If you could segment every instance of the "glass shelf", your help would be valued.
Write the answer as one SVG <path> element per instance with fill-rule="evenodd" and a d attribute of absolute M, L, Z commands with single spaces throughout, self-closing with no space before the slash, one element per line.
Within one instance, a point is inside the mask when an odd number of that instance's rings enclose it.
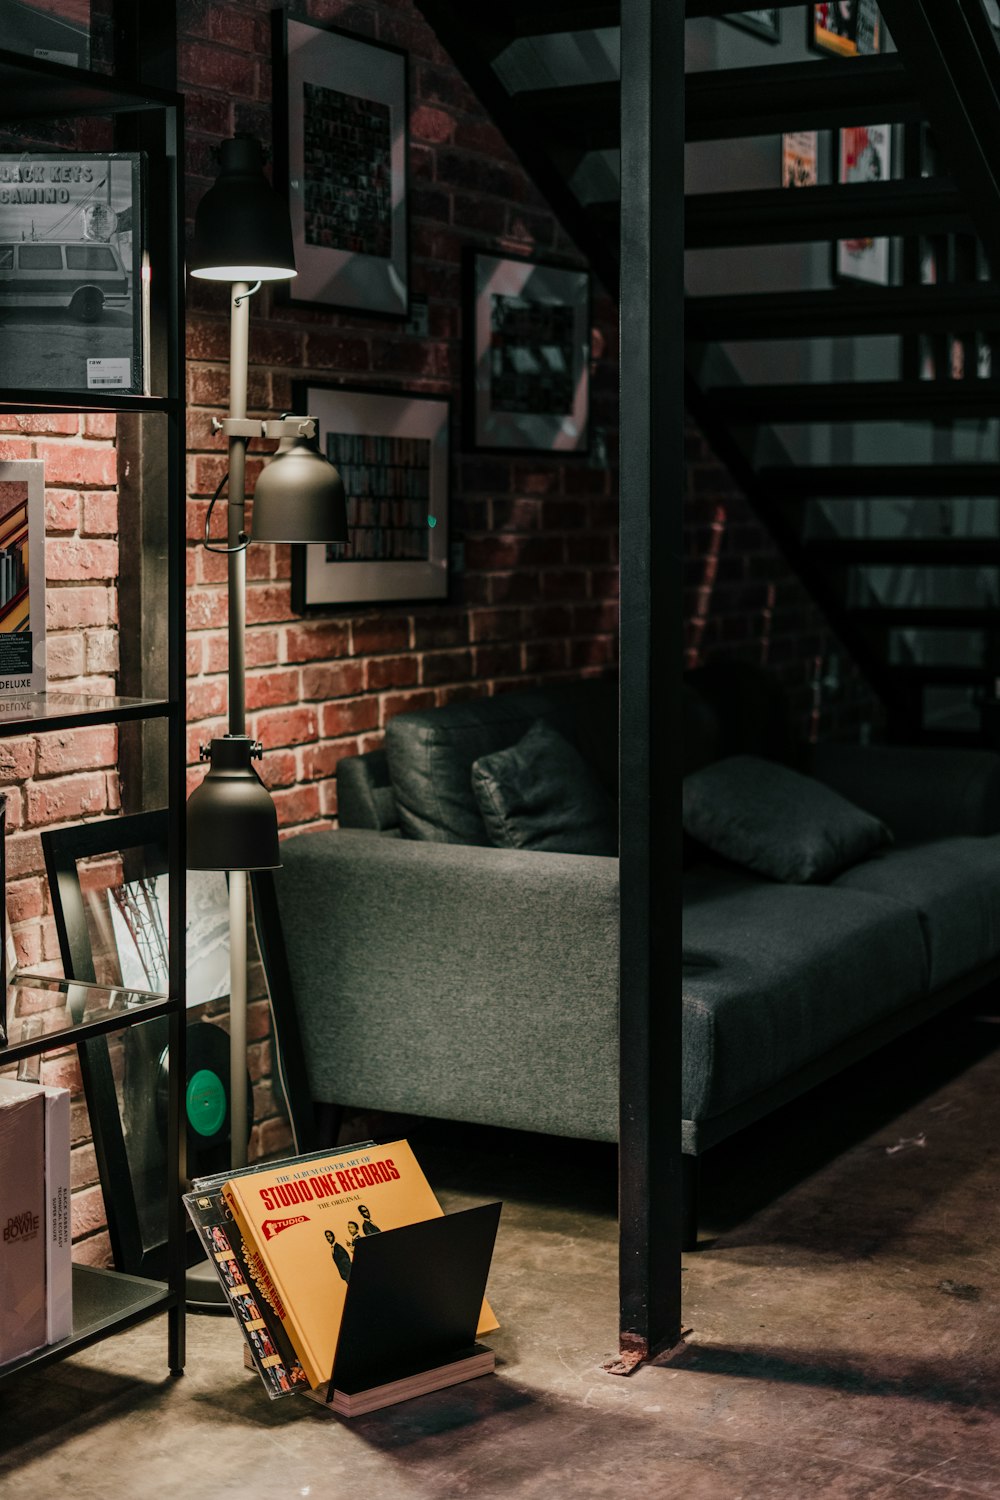
<path fill-rule="evenodd" d="M 177 1003 L 163 994 L 125 988 L 113 988 L 28 973 L 18 973 L 9 982 L 7 988 L 7 1046 L 0 1046 L 0 1066 L 112 1031 L 171 1012 Z"/>
<path fill-rule="evenodd" d="M 83 390 L 22 390 L 6 387 L 0 395 L 0 410 L 10 414 L 49 412 L 97 412 L 118 413 L 137 412 L 177 414 L 180 408 L 179 400 L 169 395 L 145 395 L 130 393 L 114 394 Z"/>
<path fill-rule="evenodd" d="M 0 695 L 0 738 L 39 730 L 50 730 L 164 717 L 169 713 L 170 703 L 165 699 L 55 692 Z"/>
<path fill-rule="evenodd" d="M 108 1270 L 81 1265 L 73 1265 L 73 1334 L 66 1339 L 40 1348 L 5 1365 L 0 1365 L 0 1382 L 10 1375 L 43 1365 L 95 1343 L 107 1332 L 122 1330 L 155 1315 L 174 1304 L 175 1298 L 164 1283 Z"/>
<path fill-rule="evenodd" d="M 144 84 L 114 80 L 111 76 L 5 49 L 0 49 L 0 87 L 4 116 L 8 120 L 48 117 L 64 118 L 80 113 L 110 113 L 175 105 L 177 99 L 170 94 Z"/>

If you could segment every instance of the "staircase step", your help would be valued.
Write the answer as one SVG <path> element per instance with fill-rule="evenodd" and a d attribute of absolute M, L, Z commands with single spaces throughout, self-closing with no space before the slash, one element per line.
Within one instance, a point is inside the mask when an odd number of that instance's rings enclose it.
<path fill-rule="evenodd" d="M 690 338 L 723 342 L 808 337 L 901 335 L 907 333 L 951 333 L 963 329 L 987 330 L 1000 328 L 1000 297 L 992 284 L 979 282 L 954 285 L 895 286 L 879 288 L 819 290 L 689 297 L 686 302 L 686 331 Z"/>
<path fill-rule="evenodd" d="M 871 235 L 973 233 L 973 220 L 952 178 L 923 178 L 843 185 L 693 194 L 685 199 L 685 243 L 691 249 L 794 243 Z"/>
<path fill-rule="evenodd" d="M 823 383 L 712 387 L 706 398 L 722 420 L 736 424 L 791 424 L 825 422 L 904 421 L 992 418 L 1000 414 L 1000 380 L 910 381 Z"/>
<path fill-rule="evenodd" d="M 685 0 L 685 19 L 691 19 L 705 17 L 722 17 L 733 13 L 734 7 L 731 0 Z M 801 0 L 776 0 L 772 8 L 783 9 L 789 9 L 801 5 Z"/>
<path fill-rule="evenodd" d="M 893 664 L 891 670 L 893 679 L 909 686 L 952 685 L 981 686 L 992 682 L 995 674 L 984 666 L 966 666 L 943 664 L 906 664 Z"/>
<path fill-rule="evenodd" d="M 983 629 L 1000 631 L 1000 608 L 993 606 L 946 606 L 938 607 L 922 605 L 881 606 L 869 605 L 849 609 L 849 616 L 856 627 L 884 630 L 889 629 L 968 630 Z"/>
<path fill-rule="evenodd" d="M 555 34 L 618 27 L 621 23 L 621 11 L 620 0 L 534 0 L 530 5 L 523 0 L 491 0 L 490 10 L 494 24 L 498 22 L 515 37 Z"/>
<path fill-rule="evenodd" d="M 861 564 L 891 566 L 1000 566 L 1000 538 L 940 536 L 932 537 L 865 538 L 861 537 L 828 537 L 806 540 L 803 550 L 818 562 L 826 564 Z M 1000 606 L 995 617 L 1000 626 Z"/>
<path fill-rule="evenodd" d="M 512 102 L 522 118 L 547 146 L 567 147 L 583 151 L 617 148 L 621 141 L 621 92 L 619 83 L 614 81 L 519 91 L 511 96 Z"/>
<path fill-rule="evenodd" d="M 908 122 L 923 119 L 924 110 L 898 53 L 877 56 L 761 66 L 752 68 L 707 70 L 689 73 L 686 78 L 686 136 L 689 141 L 705 141 L 870 123 Z"/>
<path fill-rule="evenodd" d="M 842 465 L 763 468 L 760 472 L 761 482 L 775 499 L 935 498 L 980 496 L 1000 497 L 1000 468 L 995 464 L 966 463 L 928 464 L 911 465 Z"/>

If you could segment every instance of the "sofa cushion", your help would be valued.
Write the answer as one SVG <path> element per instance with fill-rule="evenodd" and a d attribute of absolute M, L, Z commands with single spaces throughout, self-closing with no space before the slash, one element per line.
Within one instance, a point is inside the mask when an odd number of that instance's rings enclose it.
<path fill-rule="evenodd" d="M 918 913 L 929 957 L 931 988 L 937 987 L 1000 954 L 1000 834 L 983 838 L 969 837 L 942 840 L 894 850 L 843 873 L 834 884 L 837 888 L 888 897 Z"/>
<path fill-rule="evenodd" d="M 476 759 L 515 744 L 539 717 L 556 726 L 594 767 L 611 795 L 617 739 L 617 686 L 612 679 L 596 679 L 523 693 L 512 693 L 463 701 L 424 711 L 400 715 L 389 722 L 384 743 L 403 836 L 415 839 L 486 846 L 490 842 L 472 789 L 471 770 Z"/>
<path fill-rule="evenodd" d="M 772 884 L 717 872 L 690 874 L 684 880 L 683 1116 L 698 1121 L 715 1117 L 780 1081 L 848 1037 L 928 992 L 927 957 L 916 912 L 884 896 L 835 887 Z"/>
<path fill-rule="evenodd" d="M 685 832 L 722 857 L 777 881 L 802 883 L 828 880 L 891 840 L 891 834 L 881 822 L 819 782 L 779 764 L 749 755 L 736 755 L 706 766 L 683 779 L 683 819 Z"/>
<path fill-rule="evenodd" d="M 473 791 L 491 843 L 498 847 L 613 856 L 617 850 L 614 807 L 597 776 L 567 739 L 544 720 L 537 720 L 514 746 L 477 759 L 472 766 Z"/>

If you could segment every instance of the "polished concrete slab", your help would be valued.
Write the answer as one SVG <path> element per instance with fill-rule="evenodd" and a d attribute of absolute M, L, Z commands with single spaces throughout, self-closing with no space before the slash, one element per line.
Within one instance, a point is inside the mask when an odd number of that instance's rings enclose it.
<path fill-rule="evenodd" d="M 165 1377 L 165 1329 L 159 1320 L 0 1392 L 0 1495 L 125 1500 L 138 1495 L 244 1497 L 355 1495 L 387 1500 L 465 1497 L 651 1496 L 689 1500 L 938 1500 L 1000 1496 L 1000 1024 L 983 1003 L 954 1014 L 717 1150 L 706 1162 L 705 1232 L 700 1250 L 685 1259 L 685 1317 L 692 1330 L 681 1353 L 624 1379 L 604 1374 L 601 1363 L 615 1352 L 616 1305 L 614 1152 L 605 1147 L 421 1123 L 407 1132 L 448 1207 L 502 1198 L 506 1204 L 490 1294 L 503 1326 L 494 1337 L 499 1374 L 348 1423 L 296 1398 L 270 1403 L 241 1364 L 241 1339 L 227 1320 L 191 1317 L 188 1372 L 179 1382 Z M 381 1121 L 379 1134 L 394 1134 L 397 1121 Z"/>

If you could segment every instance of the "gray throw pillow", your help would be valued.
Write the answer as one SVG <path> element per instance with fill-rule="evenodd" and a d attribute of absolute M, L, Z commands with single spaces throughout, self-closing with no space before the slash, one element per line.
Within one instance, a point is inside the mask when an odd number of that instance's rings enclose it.
<path fill-rule="evenodd" d="M 616 823 L 613 803 L 595 774 L 574 747 L 548 723 L 538 719 L 514 746 L 477 758 L 472 767 L 472 788 L 491 843 L 497 847 L 585 854 L 610 855 L 616 854 Z"/>
<path fill-rule="evenodd" d="M 819 782 L 779 764 L 748 755 L 738 755 L 710 764 L 683 779 L 683 821 L 685 831 L 718 855 L 772 879 L 788 883 L 822 882 L 830 879 L 892 841 L 892 835 L 883 823 Z"/>

